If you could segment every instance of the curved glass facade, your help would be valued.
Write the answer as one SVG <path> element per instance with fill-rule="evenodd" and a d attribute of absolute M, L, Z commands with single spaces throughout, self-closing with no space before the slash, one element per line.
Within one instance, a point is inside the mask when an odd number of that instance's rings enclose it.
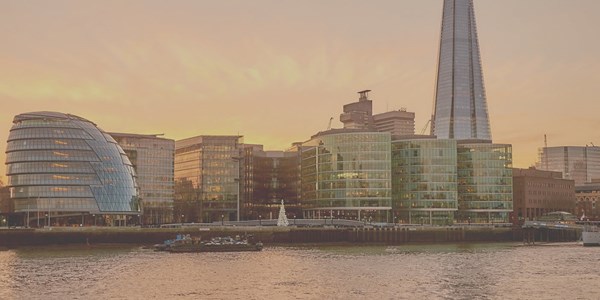
<path fill-rule="evenodd" d="M 393 141 L 392 146 L 392 185 L 395 221 L 399 223 L 415 224 L 450 225 L 454 220 L 454 214 L 457 209 L 457 152 L 455 140 L 441 139 L 414 139 L 410 140 Z"/>
<path fill-rule="evenodd" d="M 14 118 L 7 145 L 6 153 L 7 177 L 15 212 L 29 213 L 49 213 L 54 216 L 80 214 L 138 214 L 138 195 L 133 168 L 125 153 L 112 138 L 91 122 L 77 116 L 53 112 L 35 112 L 18 115 Z"/>
<path fill-rule="evenodd" d="M 391 218 L 391 154 L 390 147 L 391 137 L 389 133 L 368 132 L 344 129 L 323 132 L 302 145 L 302 203 L 305 218 L 337 218 L 381 222 L 388 222 Z"/>

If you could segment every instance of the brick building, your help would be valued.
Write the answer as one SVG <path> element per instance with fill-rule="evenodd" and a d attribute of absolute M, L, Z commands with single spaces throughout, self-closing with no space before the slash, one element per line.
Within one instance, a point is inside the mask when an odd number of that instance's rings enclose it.
<path fill-rule="evenodd" d="M 574 180 L 563 179 L 561 172 L 548 171 L 538 170 L 534 168 L 524 169 L 513 168 L 513 195 L 514 207 L 512 219 L 513 223 L 517 224 L 526 220 L 534 220 L 547 213 L 557 211 L 563 211 L 571 213 L 575 213 L 575 185 Z"/>

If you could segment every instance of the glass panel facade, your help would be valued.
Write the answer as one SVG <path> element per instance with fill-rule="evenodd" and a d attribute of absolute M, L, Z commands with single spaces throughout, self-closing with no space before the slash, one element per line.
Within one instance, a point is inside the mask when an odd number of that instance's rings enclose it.
<path fill-rule="evenodd" d="M 539 159 L 536 165 L 537 169 L 561 172 L 564 179 L 571 179 L 575 181 L 575 185 L 582 185 L 590 182 L 594 179 L 600 179 L 600 147 L 592 146 L 560 146 L 556 147 L 545 147 L 540 149 L 539 154 Z"/>
<path fill-rule="evenodd" d="M 107 135 L 107 139 L 114 140 L 119 143 L 124 152 L 121 156 L 126 156 L 131 162 L 135 170 L 137 183 L 139 187 L 140 198 L 144 219 L 143 224 L 156 224 L 169 223 L 173 222 L 174 177 L 174 150 L 175 144 L 174 140 L 162 138 L 155 135 L 143 135 L 120 133 L 110 133 L 112 136 Z"/>
<path fill-rule="evenodd" d="M 7 145 L 7 175 L 15 212 L 45 212 L 56 216 L 75 213 L 82 214 L 138 214 L 137 188 L 131 163 L 126 157 L 121 156 L 122 151 L 115 142 L 107 140 L 103 132 L 91 122 L 76 116 L 53 112 L 35 112 L 15 116 Z"/>
<path fill-rule="evenodd" d="M 389 133 L 381 133 L 346 130 L 331 130 L 314 137 L 302 146 L 301 178 L 302 186 L 302 204 L 305 218 L 338 218 L 382 222 L 388 222 L 391 217 L 391 158 L 390 143 L 391 137 Z"/>
<path fill-rule="evenodd" d="M 286 152 L 280 151 L 263 151 L 262 145 L 243 145 L 242 171 L 241 216 L 242 220 L 256 220 L 260 218 L 277 218 L 282 199 L 285 203 L 285 208 L 288 218 L 301 217 L 300 196 L 299 190 L 300 180 L 300 161 L 299 152 L 295 151 Z"/>
<path fill-rule="evenodd" d="M 457 183 L 457 157 L 455 140 L 420 139 L 395 141 L 392 144 L 392 188 L 394 215 L 394 222 L 408 224 L 450 225 L 454 220 L 454 215 L 458 206 Z"/>
<path fill-rule="evenodd" d="M 512 146 L 507 144 L 482 144 L 459 144 L 457 148 L 459 213 L 456 221 L 463 223 L 471 222 L 476 223 L 509 223 L 509 214 L 513 209 L 512 170 Z"/>
<path fill-rule="evenodd" d="M 445 0 L 444 4 L 440 44 L 435 107 L 432 130 L 433 134 L 439 138 L 446 139 L 457 139 L 461 140 L 470 139 L 491 140 L 491 136 L 483 78 L 473 4 L 473 0 Z"/>
<path fill-rule="evenodd" d="M 175 204 L 175 219 L 190 222 L 208 222 L 224 220 L 236 220 L 239 202 L 240 185 L 240 144 L 241 136 L 199 136 L 175 142 Z"/>

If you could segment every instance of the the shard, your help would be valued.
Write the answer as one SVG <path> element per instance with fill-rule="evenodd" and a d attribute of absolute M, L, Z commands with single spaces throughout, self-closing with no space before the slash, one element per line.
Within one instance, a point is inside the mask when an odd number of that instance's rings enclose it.
<path fill-rule="evenodd" d="M 435 106 L 432 119 L 432 134 L 441 139 L 472 140 L 481 140 L 492 141 L 482 72 L 481 62 L 474 11 L 472 0 L 445 0 L 444 3 L 436 89 Z"/>

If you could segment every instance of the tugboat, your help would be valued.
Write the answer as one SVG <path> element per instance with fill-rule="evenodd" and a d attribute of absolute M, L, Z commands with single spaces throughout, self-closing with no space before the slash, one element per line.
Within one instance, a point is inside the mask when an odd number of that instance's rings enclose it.
<path fill-rule="evenodd" d="M 174 240 L 166 241 L 163 244 L 155 245 L 155 250 L 160 251 L 168 251 L 173 253 L 192 252 L 229 252 L 252 251 L 261 251 L 264 245 L 260 242 L 252 244 L 248 240 L 248 236 L 243 237 L 237 236 L 235 238 L 227 237 L 217 237 L 204 241 L 199 238 L 192 238 L 189 234 L 184 236 L 178 236 L 178 238 Z"/>

